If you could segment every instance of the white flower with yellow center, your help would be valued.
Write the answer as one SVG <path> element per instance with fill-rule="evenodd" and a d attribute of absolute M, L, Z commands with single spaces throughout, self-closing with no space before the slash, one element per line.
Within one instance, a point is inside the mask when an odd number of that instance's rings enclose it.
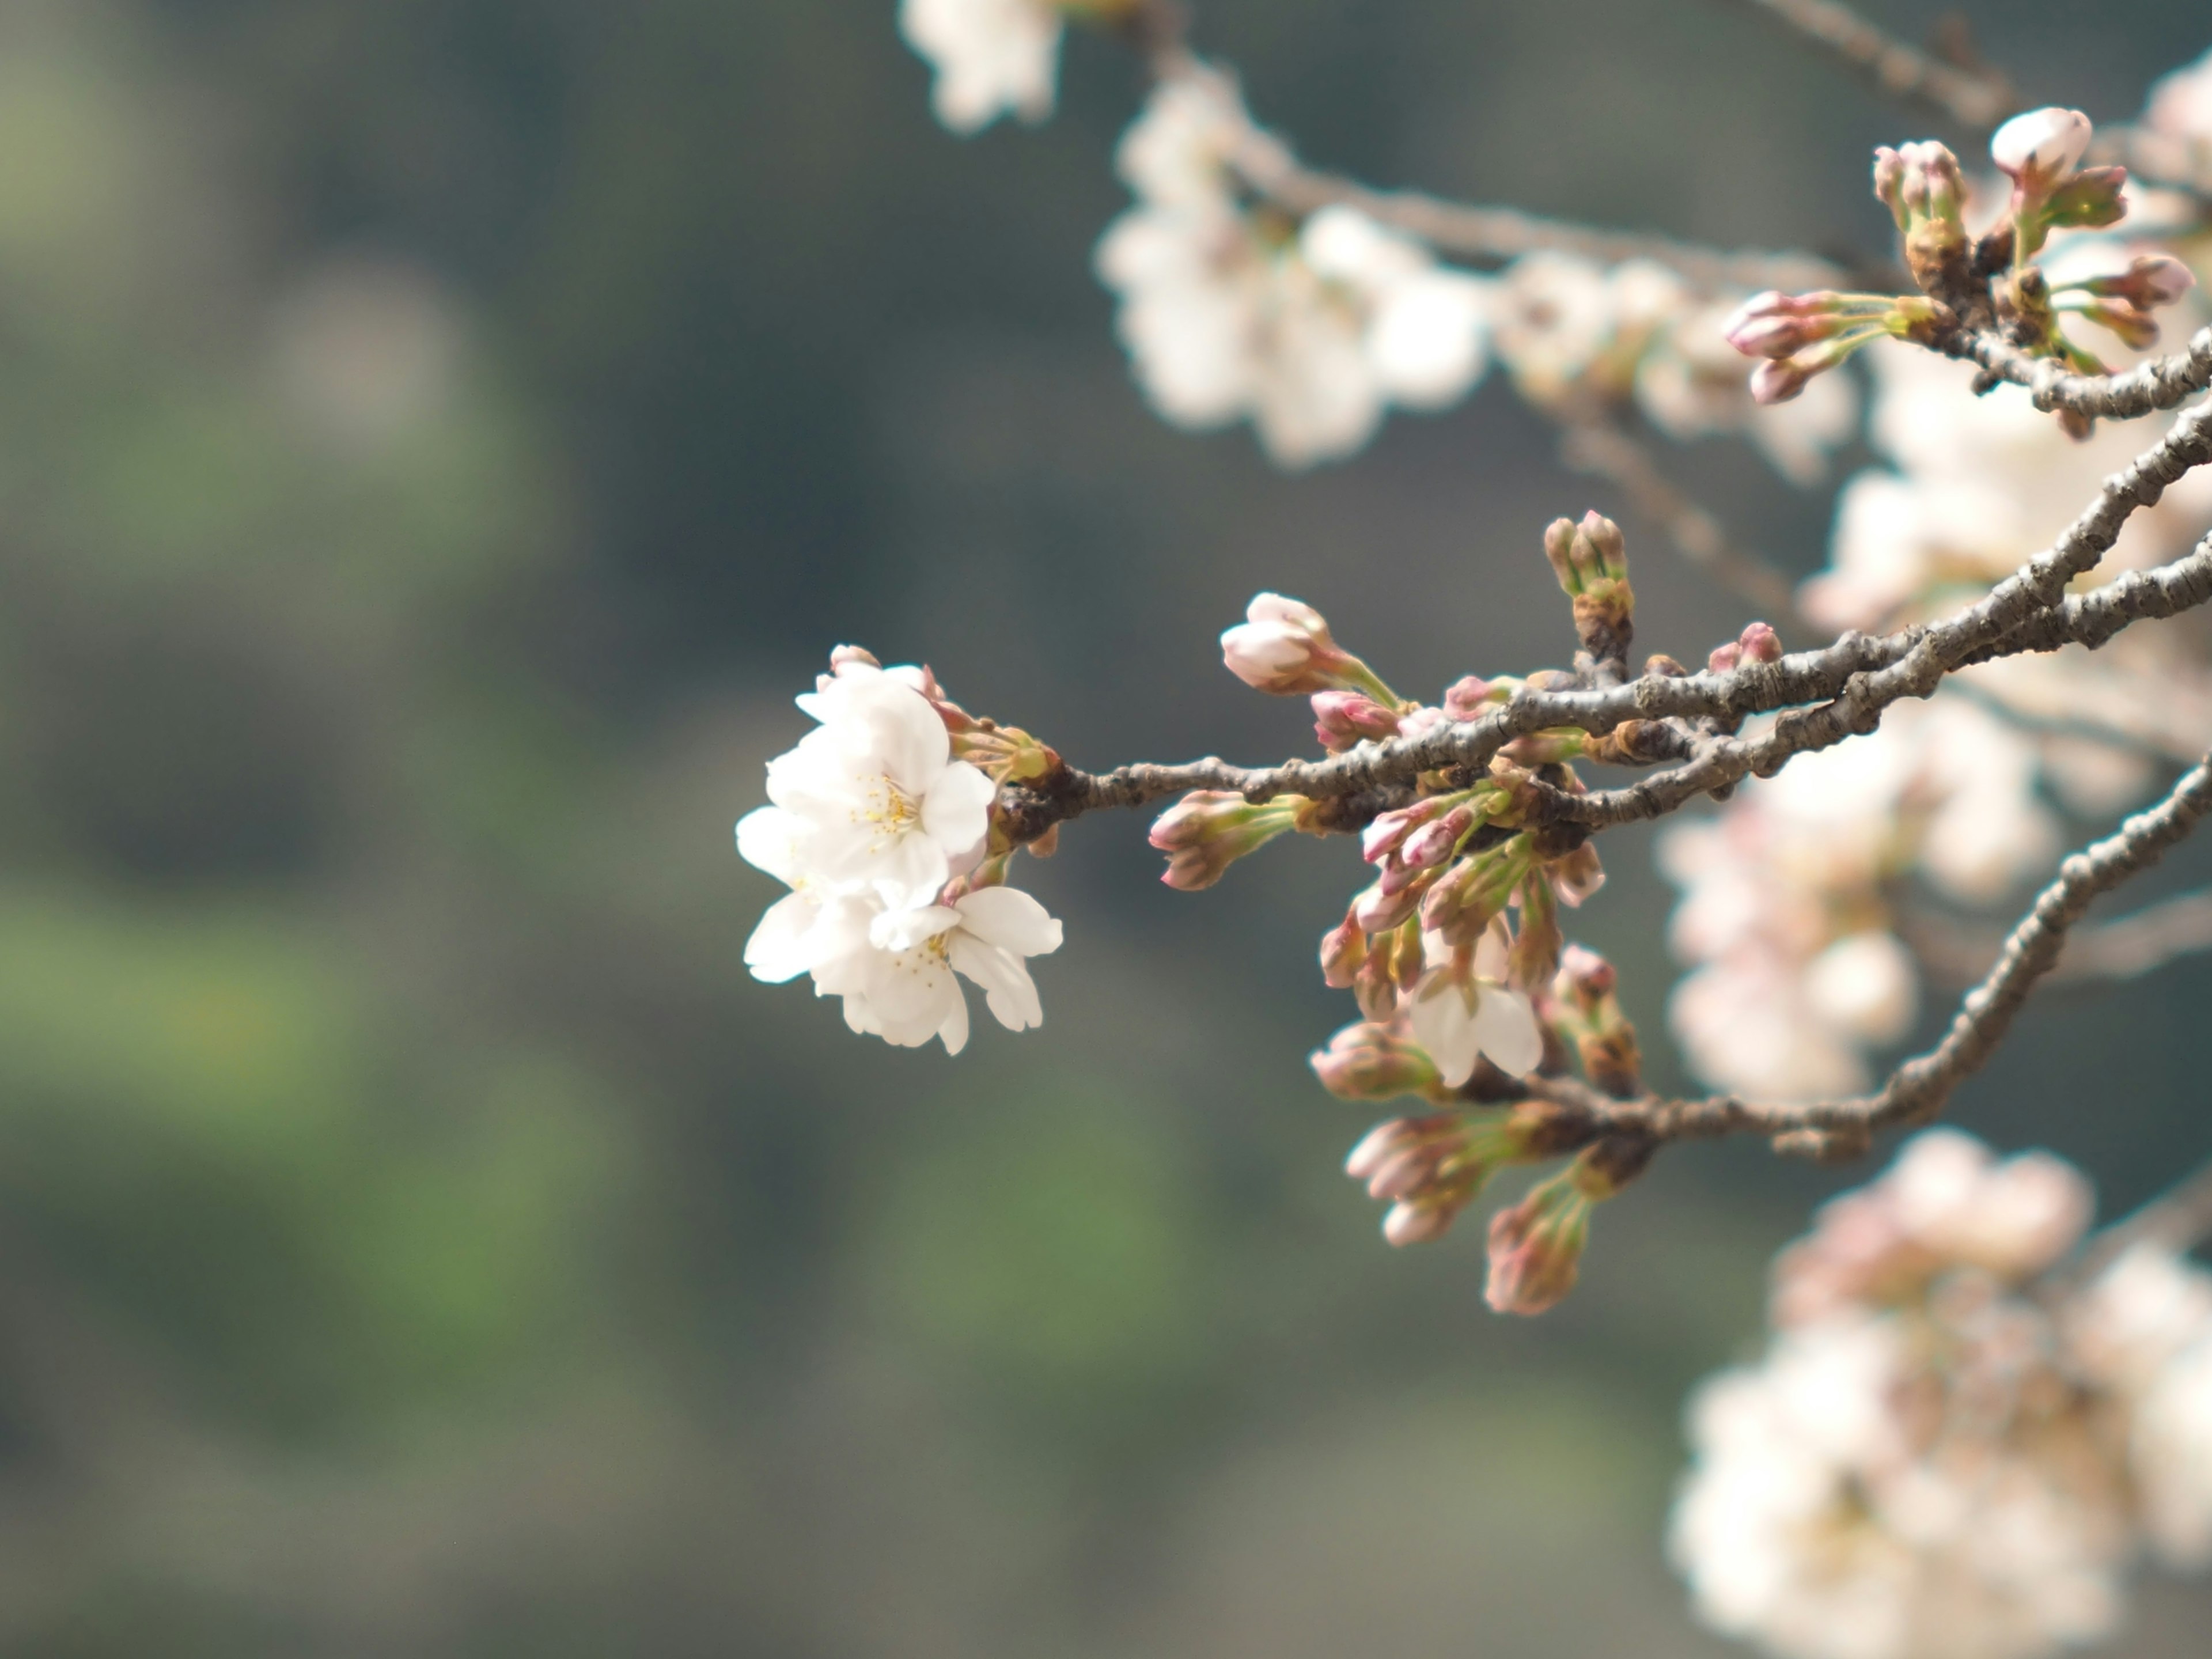
<path fill-rule="evenodd" d="M 849 664 L 820 690 L 797 701 L 823 724 L 791 751 L 769 762 L 768 792 L 772 803 L 805 825 L 803 837 L 779 829 L 775 842 L 790 873 L 746 851 L 748 860 L 796 887 L 799 872 L 825 893 L 865 886 L 894 910 L 930 904 L 958 867 L 971 867 L 984 842 L 994 786 L 978 768 L 951 758 L 949 733 L 929 701 L 895 673 Z"/>
<path fill-rule="evenodd" d="M 811 931 L 808 954 L 818 994 L 842 996 L 848 1024 L 857 1032 L 877 1035 L 896 1046 L 917 1047 L 939 1037 L 949 1054 L 960 1053 L 969 1036 L 969 1013 L 957 975 L 982 987 L 990 1012 L 1009 1030 L 1019 1031 L 1042 1024 L 1042 1005 L 1024 959 L 1056 951 L 1062 941 L 1062 926 L 1026 893 L 1004 886 L 981 889 L 943 905 L 886 910 L 874 894 L 850 893 L 828 899 Z"/>

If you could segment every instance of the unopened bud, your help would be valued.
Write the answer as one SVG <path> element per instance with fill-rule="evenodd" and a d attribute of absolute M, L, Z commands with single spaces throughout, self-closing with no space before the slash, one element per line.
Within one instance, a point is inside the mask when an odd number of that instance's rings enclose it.
<path fill-rule="evenodd" d="M 1182 890 L 1199 890 L 1214 884 L 1231 864 L 1292 828 L 1304 797 L 1285 796 L 1257 806 L 1234 792 L 1196 791 L 1188 794 L 1155 822 L 1149 837 L 1151 846 L 1170 855 L 1163 881 Z"/>
<path fill-rule="evenodd" d="M 1350 988 L 1367 957 L 1366 934 L 1349 913 L 1344 921 L 1322 939 L 1319 955 L 1325 983 L 1335 990 Z"/>
<path fill-rule="evenodd" d="M 1784 654 L 1782 642 L 1776 630 L 1766 623 L 1755 621 L 1744 627 L 1738 641 L 1744 660 L 1763 664 L 1771 664 L 1780 661 Z"/>
<path fill-rule="evenodd" d="M 1771 290 L 1747 300 L 1723 325 L 1723 335 L 1735 349 L 1746 356 L 1781 359 L 1887 315 L 1893 304 L 1887 298 L 1821 291 L 1794 295 Z"/>
<path fill-rule="evenodd" d="M 1443 705 L 1444 711 L 1455 721 L 1472 720 L 1490 711 L 1499 701 L 1494 695 L 1491 683 L 1477 676 L 1469 675 L 1456 682 L 1444 692 Z"/>
<path fill-rule="evenodd" d="M 1460 844 L 1476 825 L 1477 816 L 1472 808 L 1464 805 L 1455 808 L 1444 817 L 1422 827 L 1407 838 L 1400 853 L 1400 862 L 1413 869 L 1426 869 L 1443 864 L 1455 853 Z"/>
<path fill-rule="evenodd" d="M 1578 945 L 1570 945 L 1562 954 L 1559 981 L 1565 994 L 1585 1011 L 1593 1010 L 1615 992 L 1618 978 L 1616 969 L 1599 954 Z"/>
<path fill-rule="evenodd" d="M 850 664 L 873 669 L 881 669 L 881 662 L 874 654 L 864 647 L 850 644 L 836 646 L 830 653 L 830 671 L 833 675 L 840 672 Z"/>
<path fill-rule="evenodd" d="M 1996 167 L 2021 185 L 2035 184 L 2046 194 L 2051 184 L 2072 175 L 2087 150 L 2094 130 L 2088 118 L 2080 111 L 2051 106 L 2023 112 L 2002 124 L 1990 137 L 1990 155 Z"/>
<path fill-rule="evenodd" d="M 1358 895 L 1353 902 L 1352 914 L 1358 925 L 1370 934 L 1389 932 L 1409 920 L 1419 908 L 1422 896 L 1431 883 L 1424 879 L 1411 885 L 1391 886 L 1381 880 Z M 1419 872 L 1424 878 L 1431 872 Z"/>
<path fill-rule="evenodd" d="M 1436 1066 L 1426 1052 L 1392 1026 L 1364 1021 L 1338 1031 L 1326 1048 L 1313 1054 L 1309 1060 L 1322 1085 L 1331 1093 L 1344 1099 L 1380 1101 L 1409 1095 L 1433 1097 L 1443 1092 Z"/>
<path fill-rule="evenodd" d="M 1404 1248 L 1418 1243 L 1432 1242 L 1448 1231 L 1458 1212 L 1455 1208 L 1399 1202 L 1386 1215 L 1382 1229 L 1385 1240 L 1395 1248 Z"/>
<path fill-rule="evenodd" d="M 1328 690 L 1364 689 L 1390 702 L 1395 701 L 1364 664 L 1335 645 L 1325 618 L 1311 606 L 1279 594 L 1261 592 L 1249 604 L 1246 621 L 1224 632 L 1221 641 L 1225 665 L 1249 686 L 1274 696 L 1307 695 Z"/>
<path fill-rule="evenodd" d="M 1358 690 L 1333 690 L 1316 692 L 1310 701 L 1316 718 L 1316 736 L 1324 749 L 1331 754 L 1345 753 L 1363 741 L 1384 741 L 1401 734 L 1401 715 Z"/>
<path fill-rule="evenodd" d="M 1489 1227 L 1486 1302 L 1497 1312 L 1530 1316 L 1545 1312 L 1565 1298 L 1577 1282 L 1580 1260 L 1587 1242 L 1591 1201 L 1579 1188 L 1571 1169 L 1537 1185 L 1517 1204 L 1494 1215 Z"/>
<path fill-rule="evenodd" d="M 1813 372 L 1793 359 L 1761 361 L 1750 377 L 1749 388 L 1754 402 L 1761 405 L 1771 405 L 1791 400 L 1800 395 L 1811 380 Z"/>
<path fill-rule="evenodd" d="M 2136 257 L 2124 273 L 2076 281 L 2060 285 L 2058 294 L 2076 291 L 2100 297 L 2121 300 L 2147 312 L 2179 301 L 2196 283 L 2191 267 L 2170 255 L 2159 253 Z"/>
<path fill-rule="evenodd" d="M 2157 343 L 2160 331 L 2156 319 L 2127 301 L 2090 298 L 2079 302 L 2063 305 L 2063 308 L 2112 332 L 2132 349 L 2142 350 Z"/>
<path fill-rule="evenodd" d="M 1644 671 L 1646 677 L 1662 678 L 1686 678 L 1689 672 L 1685 665 L 1671 656 L 1664 653 L 1655 653 L 1647 658 Z"/>
<path fill-rule="evenodd" d="M 1587 842 L 1570 852 L 1548 861 L 1544 869 L 1558 898 L 1571 908 L 1578 908 L 1603 887 L 1607 878 L 1595 843 Z"/>

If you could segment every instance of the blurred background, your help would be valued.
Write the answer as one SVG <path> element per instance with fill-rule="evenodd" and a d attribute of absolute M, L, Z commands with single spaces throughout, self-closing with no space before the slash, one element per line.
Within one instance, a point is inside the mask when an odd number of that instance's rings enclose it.
<path fill-rule="evenodd" d="M 1137 820 L 1086 819 L 1026 881 L 1068 925 L 1068 948 L 1039 969 L 1049 1023 L 1020 1039 L 986 1025 L 957 1062 L 848 1036 L 833 1004 L 750 981 L 738 955 L 771 884 L 733 858 L 729 830 L 805 722 L 789 703 L 841 641 L 933 665 L 962 702 L 1030 727 L 1082 764 L 1302 749 L 1307 722 L 1228 679 L 1212 641 L 1258 587 L 1299 593 L 1401 686 L 1542 665 L 1571 648 L 1537 540 L 1552 516 L 1620 501 L 1555 465 L 1553 435 L 1497 380 L 1447 417 L 1397 421 L 1352 465 L 1285 478 L 1239 433 L 1194 439 L 1157 422 L 1128 381 L 1088 258 L 1121 198 L 1108 157 L 1139 92 L 1132 64 L 1100 40 L 1073 40 L 1060 119 L 962 143 L 939 131 L 883 0 L 0 0 L 0 1651 L 28 1656 L 761 1656 L 763 1659 L 1337 1659 L 1338 1655 L 1710 1656 L 1660 1553 L 1686 1389 L 1757 1341 L 1765 1260 L 1844 1176 L 1778 1165 L 1757 1147 L 1685 1150 L 1601 1218 L 1581 1292 L 1533 1323 L 1482 1310 L 1480 1230 L 1398 1254 L 1338 1164 L 1368 1119 L 1314 1086 L 1304 1056 L 1352 1013 L 1313 973 L 1312 946 L 1355 881 L 1344 842 L 1285 844 L 1201 898 L 1165 890 Z M 1454 193 L 1726 242 L 1879 247 L 1868 147 L 1926 131 L 1724 0 L 1203 0 L 1197 40 L 1242 66 L 1255 109 L 1322 162 Z M 2130 988 L 2061 991 L 1963 1101 L 1962 1121 L 2003 1146 L 2054 1144 L 2130 1206 L 2204 1147 L 2200 964 Z M 2212 45 L 2190 0 L 1984 4 L 1978 38 L 2033 97 L 2129 117 L 2150 80 Z M 1613 883 L 1578 931 L 1616 959 L 1666 1085 L 1664 889 L 1638 830 L 1606 838 Z M 1820 561 L 1829 508 L 1720 442 L 1678 459 L 1745 536 L 1801 571 Z M 1648 643 L 1693 659 L 1747 618 L 1631 520 Z M 2174 1583 L 2148 1595 L 2127 1652 L 2199 1655 L 2212 1589 Z M 1894 3 L 1872 9 L 1914 36 L 1933 15 Z"/>

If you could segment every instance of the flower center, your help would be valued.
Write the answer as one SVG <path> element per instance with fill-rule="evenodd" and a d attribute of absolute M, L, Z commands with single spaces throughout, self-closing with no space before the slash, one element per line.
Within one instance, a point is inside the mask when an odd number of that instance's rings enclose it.
<path fill-rule="evenodd" d="M 851 818 L 854 823 L 874 826 L 870 845 L 871 854 L 884 851 L 912 830 L 920 822 L 921 805 L 899 788 L 887 775 L 879 775 L 865 782 L 860 804 L 852 809 Z"/>

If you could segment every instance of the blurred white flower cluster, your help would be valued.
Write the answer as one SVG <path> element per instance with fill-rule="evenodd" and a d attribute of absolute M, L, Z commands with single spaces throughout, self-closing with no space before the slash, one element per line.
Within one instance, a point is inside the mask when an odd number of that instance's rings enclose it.
<path fill-rule="evenodd" d="M 1928 702 L 1893 707 L 1875 732 L 1797 759 L 1772 780 L 1750 781 L 1715 818 L 1673 824 L 1660 837 L 1662 869 L 1683 890 L 1671 933 L 1676 956 L 1691 968 L 1669 1002 L 1671 1026 L 1697 1071 L 1717 1086 L 1799 1100 L 1855 1091 L 1868 1083 L 1867 1050 L 1904 1037 L 1917 1008 L 1917 970 L 1893 923 L 1898 889 L 1912 878 L 1957 908 L 1992 906 L 2050 866 L 2063 841 L 2059 808 L 2105 818 L 2138 801 L 2156 780 L 2156 756 L 2185 757 L 2212 746 L 2212 677 L 2195 641 L 2180 628 L 2135 628 L 2105 648 L 2006 659 L 1959 674 Z M 1890 464 L 1859 473 L 1839 493 L 1829 568 L 1802 586 L 1800 609 L 1820 629 L 1885 631 L 1970 604 L 2053 541 L 2100 484 L 2149 443 L 2143 422 L 2108 424 L 2086 442 L 2069 439 L 2016 387 L 1972 396 L 1970 368 L 1923 351 L 1899 348 L 1868 354 L 1876 378 L 1869 436 Z M 2212 524 L 2212 475 L 2194 472 L 2132 518 L 2092 583 L 2179 556 Z M 2105 239 L 2075 240 L 2116 270 L 2130 256 Z"/>
<path fill-rule="evenodd" d="M 1547 412 L 1570 421 L 1605 407 L 1632 402 L 1656 428 L 1679 441 L 1730 432 L 1744 434 L 1784 475 L 1802 484 L 1816 481 L 1830 452 L 1856 430 L 1858 401 L 1850 382 L 1842 376 L 1825 376 L 1791 403 L 1759 406 L 1750 397 L 1742 356 L 1726 339 L 1723 327 L 1744 295 L 1735 289 L 1703 295 L 1668 268 L 1650 259 L 1632 259 L 1610 268 L 1571 253 L 1542 251 L 1517 259 L 1494 285 L 1491 307 L 1495 349 L 1523 398 Z"/>
<path fill-rule="evenodd" d="M 1042 1011 L 1025 959 L 1058 950 L 1063 930 L 1032 896 L 1001 884 L 1004 861 L 985 860 L 995 785 L 981 769 L 951 757 L 951 740 L 924 669 L 883 669 L 866 653 L 843 647 L 814 692 L 797 700 L 819 726 L 767 769 L 770 805 L 750 813 L 736 825 L 740 855 L 793 890 L 763 917 L 744 953 L 756 977 L 779 983 L 811 973 L 819 995 L 841 996 L 848 1026 L 906 1048 L 940 1038 L 949 1054 L 960 1052 L 969 1036 L 969 1013 L 959 976 L 983 987 L 989 1012 L 1012 1030 L 1040 1024 Z"/>
<path fill-rule="evenodd" d="M 2177 1566 L 2212 1559 L 2212 1275 L 2140 1245 L 2083 1288 L 2044 1278 L 2081 1240 L 2093 1209 L 2087 1183 L 2067 1164 L 2037 1152 L 2000 1162 L 1969 1136 L 1940 1130 L 1911 1141 L 1887 1175 L 1825 1208 L 1814 1231 L 1777 1261 L 1769 1351 L 1759 1363 L 1711 1379 L 1693 1401 L 1689 1425 L 1695 1456 L 1672 1517 L 1671 1552 L 1707 1621 L 1786 1659 L 2027 1659 L 2110 1633 L 2123 1615 L 2124 1573 L 2147 1551 Z"/>
<path fill-rule="evenodd" d="M 1193 72 L 1163 83 L 1121 143 L 1117 167 L 1139 203 L 1110 227 L 1097 253 L 1099 275 L 1122 298 L 1118 326 L 1146 395 L 1170 422 L 1202 430 L 1249 417 L 1270 457 L 1288 468 L 1349 454 L 1370 441 L 1389 406 L 1437 409 L 1462 398 L 1480 377 L 1486 363 L 1480 279 L 1440 267 L 1425 249 L 1348 208 L 1329 207 L 1301 222 L 1242 194 L 1229 160 L 1250 127 L 1232 82 L 1213 72 Z"/>
<path fill-rule="evenodd" d="M 1058 67 L 1063 33 L 1062 9 L 1057 0 L 902 0 L 899 27 L 909 45 L 934 66 L 933 105 L 940 122 L 957 133 L 973 133 L 1007 113 L 1035 124 L 1050 116 L 1055 102 Z"/>

